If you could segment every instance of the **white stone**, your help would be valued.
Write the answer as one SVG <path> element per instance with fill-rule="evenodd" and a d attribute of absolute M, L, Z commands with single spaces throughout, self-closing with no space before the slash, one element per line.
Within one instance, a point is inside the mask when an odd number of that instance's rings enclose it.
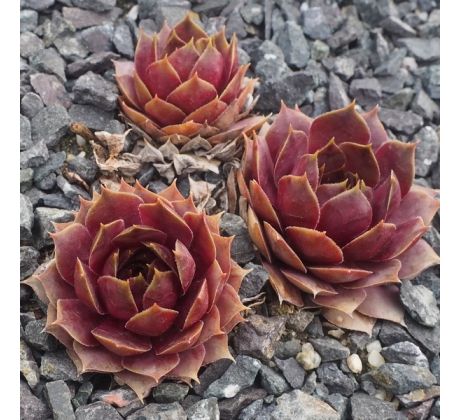
<path fill-rule="evenodd" d="M 381 344 L 379 340 L 376 340 L 372 342 L 368 344 L 367 344 L 366 348 L 368 353 L 372 352 L 370 351 L 375 351 L 379 352 L 383 349 L 382 348 Z"/>
<path fill-rule="evenodd" d="M 302 351 L 297 354 L 296 359 L 298 363 L 302 365 L 303 368 L 307 371 L 315 369 L 320 365 L 321 361 L 321 357 L 314 349 L 311 343 L 306 343 L 302 345 Z"/>
<path fill-rule="evenodd" d="M 369 352 L 368 357 L 368 362 L 370 366 L 374 368 L 378 368 L 384 364 L 385 364 L 385 361 L 382 355 L 377 351 L 373 350 Z"/>
<path fill-rule="evenodd" d="M 340 329 L 336 329 L 328 331 L 328 335 L 329 335 L 335 338 L 339 339 L 344 335 L 344 331 Z"/>
<path fill-rule="evenodd" d="M 357 374 L 361 373 L 362 369 L 362 362 L 359 356 L 355 353 L 356 354 L 351 354 L 347 359 L 347 365 L 350 370 L 354 373 L 358 373 Z"/>

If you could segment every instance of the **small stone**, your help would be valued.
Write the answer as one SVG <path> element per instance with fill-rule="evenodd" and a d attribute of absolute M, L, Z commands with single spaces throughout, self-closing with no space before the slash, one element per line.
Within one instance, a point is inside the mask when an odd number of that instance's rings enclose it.
<path fill-rule="evenodd" d="M 69 115 L 72 121 L 82 123 L 91 129 L 98 131 L 103 131 L 113 118 L 113 111 L 105 111 L 96 106 L 90 105 L 73 104 L 69 110 Z"/>
<path fill-rule="evenodd" d="M 76 78 L 90 71 L 97 73 L 101 73 L 113 67 L 112 61 L 120 56 L 112 52 L 98 52 L 100 53 L 95 53 L 84 59 L 75 61 L 67 66 L 67 73 L 69 77 Z"/>
<path fill-rule="evenodd" d="M 110 51 L 112 48 L 112 40 L 114 32 L 114 28 L 112 24 L 103 24 L 105 25 L 96 26 L 85 29 L 79 33 L 79 40 L 82 44 L 89 52 L 93 53 L 97 53 L 106 51 Z"/>
<path fill-rule="evenodd" d="M 429 120 L 438 119 L 440 111 L 439 107 L 427 94 L 423 89 L 420 89 L 416 95 L 414 100 L 412 103 L 411 109 L 416 113 Z"/>
<path fill-rule="evenodd" d="M 404 48 L 396 48 L 390 52 L 384 62 L 379 65 L 374 71 L 374 75 L 383 76 L 393 76 L 397 75 L 400 70 L 405 58 L 406 58 L 407 50 Z"/>
<path fill-rule="evenodd" d="M 31 127 L 30 122 L 28 118 L 22 115 L 20 115 L 20 150 L 22 151 L 31 148 L 33 145 L 31 135 Z"/>
<path fill-rule="evenodd" d="M 319 316 L 315 316 L 312 321 L 307 327 L 306 331 L 310 337 L 314 338 L 323 337 L 324 335 L 322 324 L 320 319 Z"/>
<path fill-rule="evenodd" d="M 380 118 L 383 123 L 388 129 L 408 135 L 414 134 L 417 130 L 423 126 L 423 119 L 418 115 L 410 111 L 402 112 L 404 111 L 390 109 L 381 107 L 380 112 Z"/>
<path fill-rule="evenodd" d="M 358 354 L 355 353 L 350 355 L 347 359 L 347 365 L 351 372 L 358 374 L 361 373 L 362 369 L 362 362 Z"/>
<path fill-rule="evenodd" d="M 387 362 L 409 364 L 428 368 L 429 364 L 426 357 L 416 345 L 410 342 L 400 342 L 384 348 L 382 350 L 382 354 Z"/>
<path fill-rule="evenodd" d="M 425 126 L 414 135 L 416 139 L 420 140 L 420 142 L 417 146 L 415 153 L 415 172 L 417 176 L 426 177 L 430 172 L 432 167 L 438 160 L 440 147 L 438 134 L 436 132 L 431 126 Z"/>
<path fill-rule="evenodd" d="M 321 363 L 321 357 L 314 349 L 311 343 L 306 343 L 302 345 L 302 351 L 297 354 L 296 359 L 306 371 L 312 370 L 317 368 Z"/>
<path fill-rule="evenodd" d="M 387 108 L 397 109 L 402 111 L 406 111 L 410 104 L 414 96 L 414 90 L 410 88 L 404 88 L 383 100 L 382 104 Z"/>
<path fill-rule="evenodd" d="M 406 47 L 411 54 L 418 60 L 422 62 L 427 62 L 432 61 L 439 60 L 440 56 L 440 38 L 421 39 L 423 38 L 404 38 L 400 40 L 401 44 Z"/>
<path fill-rule="evenodd" d="M 212 397 L 210 398 L 201 400 L 194 404 L 190 407 L 186 409 L 187 419 L 190 420 L 219 420 L 220 417 L 219 412 L 219 407 L 217 402 L 217 398 Z"/>
<path fill-rule="evenodd" d="M 32 228 L 34 224 L 33 206 L 29 198 L 23 194 L 20 194 L 20 235 L 21 241 L 27 242 L 32 240 Z"/>
<path fill-rule="evenodd" d="M 355 394 L 350 398 L 351 414 L 351 420 L 368 420 L 372 419 L 389 420 L 404 420 L 406 417 L 396 411 L 394 406 L 390 402 L 382 401 L 378 399 L 360 392 Z"/>
<path fill-rule="evenodd" d="M 389 321 L 383 321 L 381 329 L 379 333 L 379 338 L 383 345 L 388 346 L 392 345 L 392 344 L 404 341 L 411 341 L 411 337 L 406 331 L 406 330 L 399 325 Z"/>
<path fill-rule="evenodd" d="M 260 293 L 261 289 L 264 287 L 268 280 L 268 274 L 266 270 L 260 265 L 252 263 L 248 263 L 243 267 L 247 270 L 253 270 L 246 275 L 243 279 L 241 286 L 239 290 L 239 294 L 241 298 L 247 298 L 255 296 Z"/>
<path fill-rule="evenodd" d="M 252 3 L 244 6 L 240 9 L 240 13 L 245 22 L 249 24 L 253 24 L 258 25 L 262 24 L 264 18 L 263 7 L 262 5 Z"/>
<path fill-rule="evenodd" d="M 29 8 L 38 11 L 43 11 L 49 8 L 54 5 L 55 1 L 56 0 L 22 0 L 21 3 L 21 7 L 25 8 Z"/>
<path fill-rule="evenodd" d="M 404 320 L 407 326 L 410 335 L 413 337 L 429 351 L 434 354 L 438 354 L 440 350 L 440 329 L 438 324 L 434 327 L 427 327 L 422 325 L 415 321 L 408 315 L 406 315 Z"/>
<path fill-rule="evenodd" d="M 182 401 L 188 393 L 189 387 L 184 384 L 163 382 L 153 389 L 152 393 L 153 401 L 157 403 L 171 403 L 177 401 Z"/>
<path fill-rule="evenodd" d="M 116 108 L 117 94 L 117 90 L 114 84 L 107 81 L 101 76 L 90 71 L 78 78 L 73 88 L 74 97 L 75 103 L 93 105 L 107 111 L 111 111 Z"/>
<path fill-rule="evenodd" d="M 92 10 L 98 12 L 102 12 L 110 10 L 115 6 L 116 2 L 116 0 L 72 0 L 73 5 L 80 8 Z"/>
<path fill-rule="evenodd" d="M 36 143 L 28 149 L 20 153 L 20 168 L 34 168 L 41 165 L 45 163 L 48 158 L 49 154 L 48 150 L 44 141 L 42 140 Z"/>
<path fill-rule="evenodd" d="M 46 332 L 44 330 L 46 323 L 46 319 L 40 319 L 29 322 L 26 326 L 24 330 L 24 337 L 28 344 L 34 348 L 43 351 L 52 351 L 56 350 L 58 344 L 56 339 L 52 336 Z"/>
<path fill-rule="evenodd" d="M 438 99 L 439 101 L 440 95 L 440 65 L 433 65 L 429 66 L 423 68 L 423 71 L 421 75 L 423 85 L 429 96 L 433 99 Z"/>
<path fill-rule="evenodd" d="M 20 246 L 20 281 L 32 275 L 35 270 L 38 266 L 38 262 L 37 261 L 40 255 L 38 251 L 34 248 L 30 246 Z"/>
<path fill-rule="evenodd" d="M 315 40 L 311 45 L 311 47 L 310 54 L 312 59 L 316 61 L 321 61 L 329 56 L 330 50 L 329 46 L 325 43 L 322 41 L 318 39 L 319 40 Z"/>
<path fill-rule="evenodd" d="M 26 419 L 41 420 L 46 420 L 50 418 L 51 414 L 50 410 L 44 402 L 38 398 L 33 394 L 25 381 L 21 380 L 20 383 L 20 418 L 26 420 Z"/>
<path fill-rule="evenodd" d="M 223 236 L 227 236 L 236 235 L 232 243 L 231 252 L 232 257 L 237 263 L 242 264 L 248 263 L 250 261 L 255 257 L 255 251 L 251 241 L 247 227 L 244 221 L 240 216 L 228 213 L 225 213 L 221 220 L 220 229 Z"/>
<path fill-rule="evenodd" d="M 118 407 L 124 407 L 137 400 L 138 398 L 135 393 L 131 388 L 124 386 L 116 389 L 105 391 L 107 390 L 100 390 L 94 393 L 91 397 L 91 402 L 100 401 Z"/>
<path fill-rule="evenodd" d="M 40 374 L 38 366 L 30 349 L 27 345 L 24 340 L 20 339 L 20 371 L 26 380 L 29 386 L 33 389 L 37 386 L 40 380 Z"/>
<path fill-rule="evenodd" d="M 258 418 L 258 417 L 261 413 L 263 409 L 264 404 L 264 400 L 260 399 L 253 402 L 243 409 L 239 414 L 238 420 L 254 420 Z"/>
<path fill-rule="evenodd" d="M 207 367 L 204 370 L 199 376 L 199 382 L 194 383 L 193 387 L 193 391 L 198 395 L 202 396 L 210 384 L 214 382 L 221 377 L 232 363 L 229 359 L 221 359 L 216 362 L 211 364 Z"/>
<path fill-rule="evenodd" d="M 122 24 L 117 25 L 114 32 L 112 41 L 117 51 L 124 56 L 131 58 L 134 56 L 134 49 L 133 42 L 130 29 L 126 24 L 122 23 Z"/>
<path fill-rule="evenodd" d="M 42 165 L 35 169 L 34 174 L 34 182 L 37 184 L 48 176 L 52 173 L 60 169 L 64 162 L 66 157 L 66 152 L 62 151 L 63 152 L 51 153 L 47 161 Z"/>
<path fill-rule="evenodd" d="M 333 60 L 333 64 L 332 71 L 344 80 L 350 79 L 355 73 L 356 63 L 354 59 L 349 57 L 338 57 Z"/>
<path fill-rule="evenodd" d="M 332 109 L 338 109 L 344 107 L 350 103 L 350 99 L 347 93 L 347 90 L 342 80 L 333 73 L 330 73 L 330 79 L 328 91 L 329 107 Z"/>
<path fill-rule="evenodd" d="M 56 179 L 57 185 L 67 198 L 76 205 L 78 205 L 80 197 L 89 200 L 91 198 L 87 191 L 80 187 L 74 184 L 69 183 L 66 178 L 65 179 L 62 175 L 58 175 Z"/>
<path fill-rule="evenodd" d="M 316 371 L 319 379 L 327 388 L 330 393 L 334 393 L 337 392 L 346 396 L 352 395 L 355 390 L 359 387 L 356 381 L 353 376 L 344 374 L 337 366 L 334 362 L 329 362 L 327 363 L 323 363 L 318 367 Z"/>
<path fill-rule="evenodd" d="M 375 25 L 379 24 L 381 20 L 391 15 L 397 14 L 397 11 L 392 0 L 381 0 L 377 2 L 373 0 L 354 0 L 353 2 L 362 20 L 369 23 L 369 25 Z"/>
<path fill-rule="evenodd" d="M 305 67 L 307 64 L 310 56 L 309 45 L 302 32 L 302 28 L 292 21 L 287 21 L 281 29 L 276 38 L 276 43 L 282 50 L 284 54 L 286 62 L 289 65 L 299 69 Z"/>
<path fill-rule="evenodd" d="M 28 58 L 37 53 L 37 51 L 44 49 L 44 44 L 42 40 L 38 36 L 31 32 L 23 32 L 20 36 L 20 53 L 21 57 Z"/>
<path fill-rule="evenodd" d="M 300 333 L 304 332 L 313 319 L 314 318 L 314 314 L 310 312 L 306 311 L 297 311 L 290 315 L 287 319 L 286 324 L 287 328 L 291 329 L 296 332 Z"/>
<path fill-rule="evenodd" d="M 416 35 L 416 31 L 409 25 L 397 17 L 395 16 L 390 16 L 381 22 L 381 26 L 390 34 L 395 35 L 399 37 L 410 37 Z"/>
<path fill-rule="evenodd" d="M 328 45 L 334 50 L 336 50 L 349 44 L 359 39 L 362 35 L 364 31 L 363 24 L 355 16 L 351 15 L 346 20 L 339 30 L 338 30 L 330 37 L 327 40 Z"/>
<path fill-rule="evenodd" d="M 41 141 L 44 141 L 46 145 L 52 147 L 58 144 L 62 137 L 67 133 L 68 127 L 71 122 L 70 118 L 65 108 L 61 105 L 55 104 L 42 109 L 33 118 L 31 122 L 32 134 L 32 138 L 35 144 Z"/>
<path fill-rule="evenodd" d="M 230 366 L 221 378 L 211 384 L 204 394 L 205 397 L 213 396 L 219 398 L 232 398 L 242 390 L 251 386 L 254 382 L 261 365 L 261 363 L 256 359 L 247 356 L 239 355 L 236 359 L 236 363 Z"/>
<path fill-rule="evenodd" d="M 290 385 L 295 389 L 300 388 L 303 384 L 305 377 L 305 371 L 299 363 L 293 357 L 285 360 L 274 358 L 275 362 L 278 367 L 283 373 L 284 376 Z"/>
<path fill-rule="evenodd" d="M 64 82 L 66 81 L 65 70 L 65 61 L 54 48 L 49 48 L 45 49 L 40 50 L 30 58 L 30 64 L 38 70 L 46 73 L 55 74 L 60 80 Z"/>
<path fill-rule="evenodd" d="M 40 97 L 40 96 L 32 92 L 28 92 L 30 93 L 25 94 L 21 100 L 21 113 L 25 116 L 30 119 L 34 117 L 43 107 L 43 102 Z"/>
<path fill-rule="evenodd" d="M 372 351 L 380 352 L 383 349 L 379 340 L 374 340 L 366 345 L 366 349 L 369 353 Z"/>
<path fill-rule="evenodd" d="M 401 288 L 401 301 L 408 312 L 413 319 L 423 325 L 429 327 L 434 327 L 439 321 L 439 309 L 436 300 L 432 291 L 421 285 L 414 285 L 409 281 L 403 281 Z"/>
<path fill-rule="evenodd" d="M 285 342 L 279 341 L 275 344 L 275 355 L 277 358 L 286 359 L 291 357 L 295 357 L 301 350 L 301 345 L 300 340 L 296 339 L 292 339 Z"/>
<path fill-rule="evenodd" d="M 326 15 L 321 7 L 312 7 L 302 10 L 302 24 L 304 33 L 309 37 L 313 39 L 325 40 L 332 35 L 332 29 L 329 21 Z"/>
<path fill-rule="evenodd" d="M 330 337 L 326 337 L 322 338 L 315 338 L 309 339 L 314 348 L 320 355 L 323 362 L 345 359 L 350 355 L 350 350 L 346 347 L 342 345 L 339 341 L 334 339 Z"/>
<path fill-rule="evenodd" d="M 78 389 L 78 390 L 75 396 L 72 400 L 72 403 L 75 409 L 76 409 L 87 404 L 88 400 L 91 395 L 93 391 L 93 385 L 90 381 L 86 381 L 82 383 L 82 384 Z"/>
<path fill-rule="evenodd" d="M 91 183 L 95 180 L 97 173 L 98 169 L 97 165 L 94 161 L 79 155 L 69 158 L 68 159 L 68 169 L 73 172 L 77 173 L 84 180 L 89 183 Z"/>
<path fill-rule="evenodd" d="M 378 368 L 384 364 L 385 360 L 382 355 L 377 351 L 373 350 L 368 353 L 367 360 L 370 367 L 374 368 Z"/>
<path fill-rule="evenodd" d="M 285 319 L 282 317 L 272 317 L 268 318 L 260 315 L 251 315 L 246 320 L 246 322 L 240 325 L 234 336 L 234 346 L 238 354 L 246 354 L 260 359 L 264 361 L 269 361 L 274 356 L 274 345 L 279 340 L 285 329 Z"/>
<path fill-rule="evenodd" d="M 71 402 L 71 396 L 69 388 L 66 383 L 62 380 L 50 382 L 46 383 L 46 395 L 53 413 L 53 420 L 70 420 L 75 419 L 75 414 L 74 414 Z"/>
<path fill-rule="evenodd" d="M 427 388 L 436 383 L 436 379 L 432 373 L 427 368 L 397 363 L 386 363 L 376 370 L 374 370 L 369 373 L 370 377 L 375 384 L 394 394 L 404 394 L 419 388 Z"/>
<path fill-rule="evenodd" d="M 290 388 L 288 384 L 284 378 L 272 369 L 266 365 L 262 365 L 259 371 L 260 379 L 260 383 L 263 388 L 270 394 L 278 396 L 289 390 Z"/>
<path fill-rule="evenodd" d="M 158 404 L 152 403 L 147 405 L 143 408 L 135 412 L 127 417 L 127 420 L 145 420 L 149 419 L 168 420 L 188 420 L 185 412 L 178 402 L 175 402 L 170 404 Z"/>
<path fill-rule="evenodd" d="M 382 92 L 381 87 L 379 81 L 375 78 L 367 78 L 363 79 L 355 79 L 351 82 L 350 87 L 350 95 L 356 99 L 358 103 L 364 106 L 373 106 L 377 104 L 380 100 L 382 96 Z"/>
<path fill-rule="evenodd" d="M 336 411 L 327 404 L 319 399 L 299 390 L 295 390 L 289 393 L 286 393 L 276 399 L 276 406 L 270 416 L 270 419 L 287 420 L 297 419 L 308 420 L 339 420 L 340 418 Z"/>
<path fill-rule="evenodd" d="M 434 386 L 424 389 L 418 389 L 406 394 L 396 396 L 401 403 L 405 407 L 412 407 L 420 403 L 440 396 L 440 386 Z"/>
<path fill-rule="evenodd" d="M 99 13 L 74 7 L 63 7 L 62 11 L 64 19 L 72 24 L 75 29 L 81 29 L 93 26 L 101 25 L 105 23 L 114 22 L 121 13 L 123 11 L 119 8 L 115 7 L 110 10 L 109 12 Z"/>
<path fill-rule="evenodd" d="M 123 419 L 117 411 L 113 407 L 108 404 L 101 402 L 97 402 L 92 404 L 78 407 L 75 412 L 76 420 L 121 420 Z"/>
<path fill-rule="evenodd" d="M 136 399 L 125 407 L 117 408 L 117 412 L 123 417 L 125 418 L 130 415 L 144 407 L 144 403 L 138 399 Z"/>
<path fill-rule="evenodd" d="M 81 379 L 76 370 L 75 366 L 68 356 L 64 350 L 53 352 L 45 352 L 41 360 L 40 372 L 42 376 L 49 380 L 67 380 L 78 381 Z"/>
<path fill-rule="evenodd" d="M 20 32 L 33 31 L 36 27 L 38 24 L 38 13 L 34 10 L 21 10 L 20 13 Z"/>
<path fill-rule="evenodd" d="M 431 372 L 436 376 L 438 385 L 440 382 L 440 359 L 439 355 L 435 355 L 437 356 L 434 356 L 431 362 L 430 367 Z"/>
<path fill-rule="evenodd" d="M 233 398 L 221 400 L 219 403 L 219 407 L 220 415 L 221 420 L 232 420 L 236 418 L 243 408 L 255 401 L 266 397 L 267 393 L 264 389 L 250 387 L 240 392 L 238 395 Z"/>
<path fill-rule="evenodd" d="M 330 406 L 336 410 L 341 420 L 345 420 L 347 416 L 348 402 L 348 398 L 345 397 L 340 394 L 336 393 L 334 393 L 327 396 L 324 401 L 327 402 Z"/>

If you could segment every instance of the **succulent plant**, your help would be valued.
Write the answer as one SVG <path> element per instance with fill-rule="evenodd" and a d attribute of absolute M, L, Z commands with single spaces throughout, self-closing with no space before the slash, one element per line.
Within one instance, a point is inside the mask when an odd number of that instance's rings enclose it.
<path fill-rule="evenodd" d="M 236 36 L 227 42 L 224 29 L 210 37 L 194 20 L 191 12 L 182 21 L 172 28 L 165 22 L 160 32 L 150 36 L 141 30 L 135 53 L 134 62 L 122 61 L 115 62 L 116 79 L 121 92 L 119 103 L 124 116 L 134 125 L 154 139 L 164 142 L 171 138 L 173 143 L 182 145 L 194 137 L 199 136 L 206 139 L 212 145 L 219 144 L 236 138 L 244 132 L 262 125 L 264 117 L 246 117 L 255 103 L 252 98 L 255 83 L 254 79 L 245 78 L 249 65 L 239 65 Z"/>
<path fill-rule="evenodd" d="M 57 338 L 64 346 L 80 372 L 91 371 L 113 373 L 116 381 L 130 386 L 141 399 L 155 386 L 166 378 L 178 379 L 190 384 L 197 376 L 200 367 L 222 358 L 230 358 L 227 333 L 243 319 L 239 312 L 245 309 L 237 293 L 246 271 L 240 268 L 231 258 L 230 249 L 233 238 L 219 236 L 219 215 L 209 216 L 197 211 L 191 199 L 184 199 L 174 184 L 158 194 L 152 193 L 138 183 L 133 187 L 123 182 L 118 192 L 103 188 L 101 194 L 96 194 L 91 201 L 83 200 L 73 222 L 55 224 L 56 232 L 52 235 L 56 254 L 43 271 L 30 277 L 27 281 L 41 301 L 48 304 L 46 330 Z"/>
<path fill-rule="evenodd" d="M 416 143 L 407 143 L 389 139 L 378 117 L 378 106 L 364 114 L 358 113 L 352 103 L 347 107 L 327 113 L 311 119 L 297 108 L 291 109 L 282 104 L 281 109 L 271 126 L 265 125 L 253 139 L 246 138 L 245 154 L 238 177 L 239 190 L 249 203 L 246 216 L 251 237 L 263 257 L 264 265 L 270 276 L 270 282 L 280 299 L 297 306 L 321 307 L 325 319 L 341 327 L 370 332 L 376 317 L 402 323 L 404 312 L 399 300 L 399 279 L 411 279 L 428 267 L 438 263 L 438 256 L 422 237 L 439 207 L 436 190 L 413 184 Z"/>

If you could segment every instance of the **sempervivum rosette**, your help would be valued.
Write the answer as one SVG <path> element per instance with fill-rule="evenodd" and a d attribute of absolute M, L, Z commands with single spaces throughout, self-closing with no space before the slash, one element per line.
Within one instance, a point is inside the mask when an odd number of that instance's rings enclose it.
<path fill-rule="evenodd" d="M 227 333 L 242 320 L 240 311 L 244 309 L 237 292 L 245 272 L 231 259 L 230 250 L 232 238 L 219 236 L 219 215 L 209 216 L 197 211 L 191 199 L 184 199 L 174 184 L 159 194 L 152 193 L 137 183 L 134 188 L 123 182 L 119 192 L 104 189 L 90 201 L 83 200 L 73 222 L 56 225 L 56 233 L 52 234 L 55 246 L 55 256 L 42 273 L 32 276 L 27 282 L 42 301 L 48 304 L 46 331 L 54 335 L 64 346 L 80 372 L 92 371 L 113 373 L 117 382 L 129 385 L 141 399 L 146 396 L 150 389 L 166 378 L 178 379 L 188 383 L 196 379 L 201 366 L 223 358 L 230 358 Z"/>
<path fill-rule="evenodd" d="M 210 36 L 198 25 L 194 21 L 190 12 L 182 21 L 172 28 L 165 23 L 160 32 L 150 36 L 141 31 L 135 53 L 134 62 L 115 62 L 116 79 L 121 92 L 120 105 L 124 116 L 135 126 L 139 128 L 154 140 L 165 143 L 169 138 L 175 145 L 181 145 L 198 136 L 205 138 L 212 145 L 232 140 L 249 130 L 258 126 L 264 121 L 262 117 L 246 117 L 254 104 L 252 96 L 256 80 L 244 78 L 249 65 L 239 65 L 238 61 L 236 36 L 228 43 L 223 29 L 218 33 Z"/>
<path fill-rule="evenodd" d="M 438 262 L 438 256 L 422 238 L 439 207 L 435 190 L 413 185 L 415 144 L 389 139 L 378 117 L 378 107 L 360 116 L 353 103 L 348 106 L 311 119 L 296 109 L 290 109 L 283 105 L 272 125 L 264 127 L 259 135 L 246 142 L 246 150 L 238 180 L 240 190 L 249 203 L 247 219 L 251 237 L 263 256 L 264 264 L 270 275 L 270 282 L 280 299 L 298 306 L 309 305 L 323 308 L 322 312 L 327 320 L 341 327 L 370 332 L 377 317 L 402 323 L 404 312 L 399 300 L 399 279 L 411 279 L 426 268 Z"/>

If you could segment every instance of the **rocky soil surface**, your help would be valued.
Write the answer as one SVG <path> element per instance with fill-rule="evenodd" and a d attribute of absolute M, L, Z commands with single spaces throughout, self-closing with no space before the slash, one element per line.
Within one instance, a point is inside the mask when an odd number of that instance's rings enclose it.
<path fill-rule="evenodd" d="M 48 233 L 53 223 L 71 220 L 80 195 L 88 199 L 90 188 L 99 188 L 99 171 L 88 142 L 69 131 L 69 123 L 79 121 L 94 130 L 121 133 L 127 129 L 117 114 L 117 95 L 112 60 L 120 58 L 132 59 L 138 30 L 157 31 L 165 18 L 173 24 L 191 9 L 198 13 L 207 31 L 214 31 L 225 23 L 229 35 L 235 31 L 240 39 L 239 60 L 252 63 L 251 72 L 260 79 L 258 112 L 276 113 L 281 99 L 291 106 L 297 103 L 306 114 L 315 115 L 346 105 L 353 97 L 366 110 L 379 102 L 384 125 L 394 138 L 419 142 L 416 157 L 416 182 L 439 189 L 439 0 L 306 0 L 172 0 L 21 0 L 20 60 L 21 64 L 20 213 L 20 280 L 27 278 L 53 252 Z M 157 387 L 142 406 L 130 389 L 113 384 L 108 376 L 93 374 L 78 376 L 71 361 L 54 338 L 43 332 L 45 311 L 28 287 L 21 285 L 21 419 L 93 420 L 192 419 L 288 420 L 349 419 L 357 420 L 438 419 L 440 415 L 439 384 L 439 268 L 433 268 L 401 286 L 401 299 L 407 311 L 405 328 L 389 322 L 377 322 L 372 335 L 339 330 L 311 311 L 295 311 L 287 306 L 279 307 L 266 281 L 268 277 L 250 243 L 246 226 L 239 216 L 225 214 L 221 229 L 227 235 L 236 235 L 232 252 L 237 263 L 254 270 L 245 280 L 240 292 L 245 301 L 257 303 L 247 315 L 247 322 L 232 332 L 230 341 L 236 364 L 223 360 L 204 369 L 193 389 L 178 383 L 164 383 Z M 143 165 L 136 178 L 156 192 L 168 183 L 152 166 Z M 439 217 L 425 238 L 439 251 Z M 190 189 L 188 176 L 178 179 L 182 192 Z M 214 180 L 215 173 L 203 175 Z"/>

